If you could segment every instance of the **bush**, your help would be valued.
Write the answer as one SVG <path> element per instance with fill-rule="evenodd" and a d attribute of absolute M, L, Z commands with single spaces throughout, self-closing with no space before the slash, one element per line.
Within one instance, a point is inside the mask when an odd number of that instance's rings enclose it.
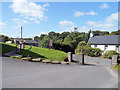
<path fill-rule="evenodd" d="M 86 48 L 90 47 L 90 44 L 86 43 L 85 41 L 81 41 L 81 43 L 80 41 L 77 47 L 77 49 L 75 49 L 75 54 L 78 54 L 82 52 L 82 51 L 86 51 Z"/>
<path fill-rule="evenodd" d="M 89 56 L 96 57 L 101 56 L 101 52 L 102 52 L 99 48 L 95 48 L 90 47 L 86 48 L 85 53 L 85 54 Z"/>
<path fill-rule="evenodd" d="M 111 59 L 113 55 L 119 55 L 119 53 L 118 53 L 114 50 L 110 50 L 106 52 L 105 52 L 103 56 L 106 58 Z"/>
<path fill-rule="evenodd" d="M 90 56 L 95 57 L 100 56 L 102 51 L 98 48 L 94 48 L 90 47 L 90 44 L 89 44 L 84 41 L 80 42 L 79 43 L 76 50 L 75 49 L 75 54 L 80 54 L 78 53 L 84 52 L 84 54 Z"/>

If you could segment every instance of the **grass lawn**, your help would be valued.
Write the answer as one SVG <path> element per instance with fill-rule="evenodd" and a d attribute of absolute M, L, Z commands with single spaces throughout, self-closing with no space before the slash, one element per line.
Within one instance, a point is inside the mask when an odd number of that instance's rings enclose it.
<path fill-rule="evenodd" d="M 2 44 L 2 54 L 5 53 L 9 52 L 15 49 L 16 47 L 16 45 L 15 44 L 11 44 L 1 43 L 0 46 L 0 48 Z"/>
<path fill-rule="evenodd" d="M 66 53 L 62 51 L 52 49 L 48 50 L 47 48 L 43 48 L 32 46 L 33 47 L 26 45 L 25 49 L 20 51 L 20 52 L 17 53 L 23 56 L 23 57 L 27 57 L 29 53 L 29 55 L 30 57 L 35 58 L 41 58 L 42 60 L 47 59 L 51 60 L 52 61 L 59 60 L 57 61 L 62 61 L 67 57 L 67 53 Z"/>

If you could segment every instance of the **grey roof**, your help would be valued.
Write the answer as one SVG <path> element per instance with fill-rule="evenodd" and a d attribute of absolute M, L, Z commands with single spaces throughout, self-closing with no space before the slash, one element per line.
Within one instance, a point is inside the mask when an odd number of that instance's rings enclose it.
<path fill-rule="evenodd" d="M 39 43 L 34 40 L 25 40 L 25 43 L 30 43 L 34 44 L 32 43 L 36 44 Z"/>
<path fill-rule="evenodd" d="M 25 40 L 17 38 L 13 40 L 22 41 L 27 44 L 37 44 L 38 42 L 34 40 Z"/>
<path fill-rule="evenodd" d="M 92 44 L 95 45 L 93 44 L 104 45 L 120 45 L 120 35 L 113 35 L 111 36 L 99 36 L 91 37 L 88 41 L 88 43 Z"/>

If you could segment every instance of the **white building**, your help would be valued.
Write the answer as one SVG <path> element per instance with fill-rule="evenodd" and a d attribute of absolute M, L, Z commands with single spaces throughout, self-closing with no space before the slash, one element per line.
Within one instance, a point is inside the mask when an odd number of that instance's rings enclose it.
<path fill-rule="evenodd" d="M 114 50 L 118 52 L 119 54 L 120 52 L 120 35 L 104 36 L 94 36 L 92 32 L 90 34 L 90 40 L 89 38 L 88 43 L 92 44 L 91 45 L 91 47 L 96 48 L 98 48 L 104 51 L 105 52 L 110 50 Z"/>

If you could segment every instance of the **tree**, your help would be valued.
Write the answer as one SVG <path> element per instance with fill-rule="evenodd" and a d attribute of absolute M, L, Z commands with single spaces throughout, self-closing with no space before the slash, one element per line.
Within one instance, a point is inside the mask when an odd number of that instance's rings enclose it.
<path fill-rule="evenodd" d="M 74 32 L 76 32 L 78 28 L 79 27 L 74 27 Z"/>
<path fill-rule="evenodd" d="M 71 33 L 67 32 L 64 32 L 60 34 L 59 38 L 63 39 L 61 40 L 64 41 L 64 37 L 65 38 Z"/>
<path fill-rule="evenodd" d="M 2 42 L 6 42 L 7 41 L 11 39 L 9 37 L 4 35 L 0 35 Z"/>

